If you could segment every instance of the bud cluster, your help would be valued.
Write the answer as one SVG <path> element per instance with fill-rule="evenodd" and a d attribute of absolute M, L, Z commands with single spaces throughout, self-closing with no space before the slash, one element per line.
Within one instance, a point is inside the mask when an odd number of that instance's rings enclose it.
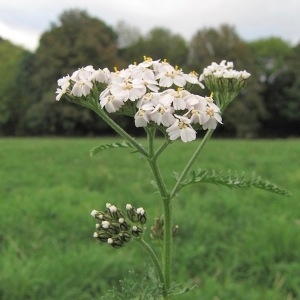
<path fill-rule="evenodd" d="M 227 62 L 224 60 L 219 64 L 213 62 L 210 66 L 206 67 L 200 77 L 200 81 L 202 81 L 205 85 L 215 96 L 215 100 L 217 104 L 220 108 L 225 106 L 234 99 L 242 88 L 246 85 L 246 80 L 252 75 L 246 71 L 238 71 L 233 69 L 234 65 L 233 62 Z M 220 95 L 222 99 L 218 99 Z"/>
<path fill-rule="evenodd" d="M 113 247 L 118 248 L 122 247 L 126 243 L 132 240 L 132 238 L 137 238 L 141 236 L 143 232 L 143 225 L 146 223 L 147 219 L 145 210 L 141 207 L 136 209 L 130 204 L 126 204 L 126 213 L 119 209 L 115 206 L 109 203 L 106 204 L 106 208 L 105 212 L 94 210 L 90 214 L 99 221 L 96 225 L 96 231 L 93 236 L 103 242 L 107 243 Z"/>

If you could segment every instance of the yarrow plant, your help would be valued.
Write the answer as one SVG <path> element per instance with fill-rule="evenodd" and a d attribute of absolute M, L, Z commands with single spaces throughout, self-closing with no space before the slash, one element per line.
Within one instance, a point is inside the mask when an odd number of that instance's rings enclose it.
<path fill-rule="evenodd" d="M 219 64 L 213 63 L 205 69 L 200 76 L 196 72 L 184 73 L 182 69 L 177 66 L 173 66 L 165 60 L 154 60 L 145 56 L 143 62 L 129 65 L 126 69 L 119 70 L 97 69 L 91 66 L 82 67 L 73 73 L 58 80 L 58 84 L 56 100 L 63 98 L 92 110 L 123 138 L 123 141 L 94 147 L 91 151 L 92 155 L 109 148 L 132 148 L 146 159 L 149 166 L 162 202 L 163 218 L 156 218 L 155 223 L 151 228 L 150 236 L 154 239 L 162 239 L 162 262 L 158 258 L 154 246 L 146 242 L 143 237 L 146 231 L 145 224 L 147 220 L 146 212 L 143 207 L 136 208 L 131 204 L 127 204 L 124 211 L 108 202 L 104 211 L 93 210 L 91 214 L 97 221 L 94 238 L 115 248 L 121 248 L 133 240 L 137 241 L 149 255 L 156 270 L 159 295 L 164 299 L 169 299 L 174 295 L 173 282 L 171 277 L 172 269 L 172 238 L 177 228 L 172 221 L 172 203 L 183 186 L 193 183 L 208 182 L 235 188 L 239 187 L 244 188 L 254 187 L 263 189 L 283 195 L 288 195 L 288 191 L 253 174 L 249 175 L 211 170 L 190 170 L 219 123 L 222 124 L 222 115 L 227 106 L 235 99 L 241 89 L 245 86 L 250 74 L 246 71 L 236 71 L 232 62 L 223 61 Z M 158 164 L 158 158 L 172 142 L 178 139 L 185 143 L 194 141 L 199 144 L 181 172 L 173 174 L 175 181 L 173 187 L 167 187 Z M 110 116 L 115 113 L 131 116 L 136 127 L 143 128 L 147 135 L 148 145 L 144 146 L 139 143 L 116 123 Z M 208 89 L 211 94 L 202 96 L 191 92 L 194 86 Z M 159 138 L 160 144 L 156 148 L 154 142 L 157 137 L 157 131 L 164 136 Z M 197 131 L 207 131 L 202 138 L 197 139 Z"/>

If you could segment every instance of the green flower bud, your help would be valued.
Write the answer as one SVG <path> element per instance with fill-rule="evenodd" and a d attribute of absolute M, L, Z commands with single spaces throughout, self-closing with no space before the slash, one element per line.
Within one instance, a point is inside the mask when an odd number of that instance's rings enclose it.
<path fill-rule="evenodd" d="M 121 229 L 123 231 L 127 231 L 131 228 L 130 227 L 124 218 L 119 218 L 118 222 L 119 221 L 120 230 Z"/>
<path fill-rule="evenodd" d="M 143 208 L 138 208 L 137 211 L 138 220 L 141 224 L 145 224 L 147 220 L 146 213 Z"/>
<path fill-rule="evenodd" d="M 111 245 L 112 247 L 116 248 L 120 248 L 122 247 L 124 243 L 121 239 L 117 237 L 118 238 L 111 238 L 107 240 L 107 243 Z"/>
<path fill-rule="evenodd" d="M 107 242 L 108 239 L 112 237 L 111 236 L 108 232 L 103 231 L 99 231 L 101 232 L 98 232 L 98 239 L 103 242 Z"/>
<path fill-rule="evenodd" d="M 127 214 L 128 218 L 133 222 L 138 222 L 138 216 L 136 211 L 134 207 L 133 207 L 129 204 L 126 205 Z"/>
<path fill-rule="evenodd" d="M 143 232 L 142 228 L 141 228 L 138 226 L 134 226 L 136 225 L 132 226 L 131 231 L 132 235 L 135 237 L 139 237 L 142 233 Z"/>
<path fill-rule="evenodd" d="M 119 237 L 124 243 L 125 241 L 125 243 L 130 241 L 131 239 L 131 235 L 127 232 L 123 232 L 119 233 Z"/>

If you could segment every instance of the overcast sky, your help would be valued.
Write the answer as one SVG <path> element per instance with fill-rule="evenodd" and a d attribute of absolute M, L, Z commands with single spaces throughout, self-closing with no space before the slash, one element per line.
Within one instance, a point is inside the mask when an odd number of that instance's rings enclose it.
<path fill-rule="evenodd" d="M 300 0 L 208 0 L 204 1 L 200 0 L 84 0 L 22 0 L 18 1 L 10 0 L 0 0 L 0 37 L 10 40 L 14 43 L 34 51 L 38 45 L 40 34 L 49 29 L 51 22 L 57 22 L 59 16 L 64 10 L 78 8 L 86 10 L 90 16 L 97 17 L 110 26 L 115 27 L 120 20 L 133 27 L 137 27 L 143 34 L 158 26 L 170 29 L 174 33 L 181 34 L 186 40 L 190 39 L 197 30 L 207 27 L 217 28 L 220 24 L 228 24 L 234 26 L 241 38 L 247 41 L 274 36 L 282 38 L 292 44 L 300 43 Z"/>

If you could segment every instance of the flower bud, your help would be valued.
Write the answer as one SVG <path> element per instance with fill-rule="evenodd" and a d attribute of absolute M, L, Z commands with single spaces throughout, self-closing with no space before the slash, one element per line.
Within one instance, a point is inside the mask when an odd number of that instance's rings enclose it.
<path fill-rule="evenodd" d="M 139 208 L 135 211 L 137 212 L 137 216 L 138 220 L 141 224 L 145 224 L 147 220 L 146 213 L 144 209 L 143 208 Z"/>
<path fill-rule="evenodd" d="M 124 218 L 119 218 L 118 222 L 119 220 L 119 224 L 120 228 L 122 231 L 128 231 L 130 227 Z"/>
<path fill-rule="evenodd" d="M 151 231 L 150 235 L 152 239 L 162 240 L 163 238 L 163 231 L 164 221 L 162 217 L 157 217 L 155 220 L 155 224 L 151 227 Z"/>
<path fill-rule="evenodd" d="M 123 232 L 119 233 L 119 238 L 124 242 L 129 242 L 131 239 L 131 235 L 127 232 Z"/>
<path fill-rule="evenodd" d="M 132 235 L 135 237 L 139 237 L 143 231 L 142 228 L 139 227 L 134 225 L 133 227 L 132 225 Z"/>
<path fill-rule="evenodd" d="M 136 211 L 134 207 L 129 204 L 129 206 L 127 203 L 126 207 L 127 211 L 127 215 L 129 219 L 133 222 L 138 222 L 138 216 Z"/>
<path fill-rule="evenodd" d="M 119 238 L 109 238 L 107 241 L 107 243 L 111 245 L 112 247 L 117 248 L 121 248 L 123 245 L 123 241 Z"/>
<path fill-rule="evenodd" d="M 111 223 L 107 229 L 107 233 L 108 232 L 113 235 L 117 234 L 121 231 L 120 230 L 119 224 L 115 223 Z"/>
<path fill-rule="evenodd" d="M 98 232 L 98 239 L 103 242 L 107 242 L 110 237 L 111 239 L 111 234 L 107 233 L 109 232 L 102 231 L 100 232 Z"/>

